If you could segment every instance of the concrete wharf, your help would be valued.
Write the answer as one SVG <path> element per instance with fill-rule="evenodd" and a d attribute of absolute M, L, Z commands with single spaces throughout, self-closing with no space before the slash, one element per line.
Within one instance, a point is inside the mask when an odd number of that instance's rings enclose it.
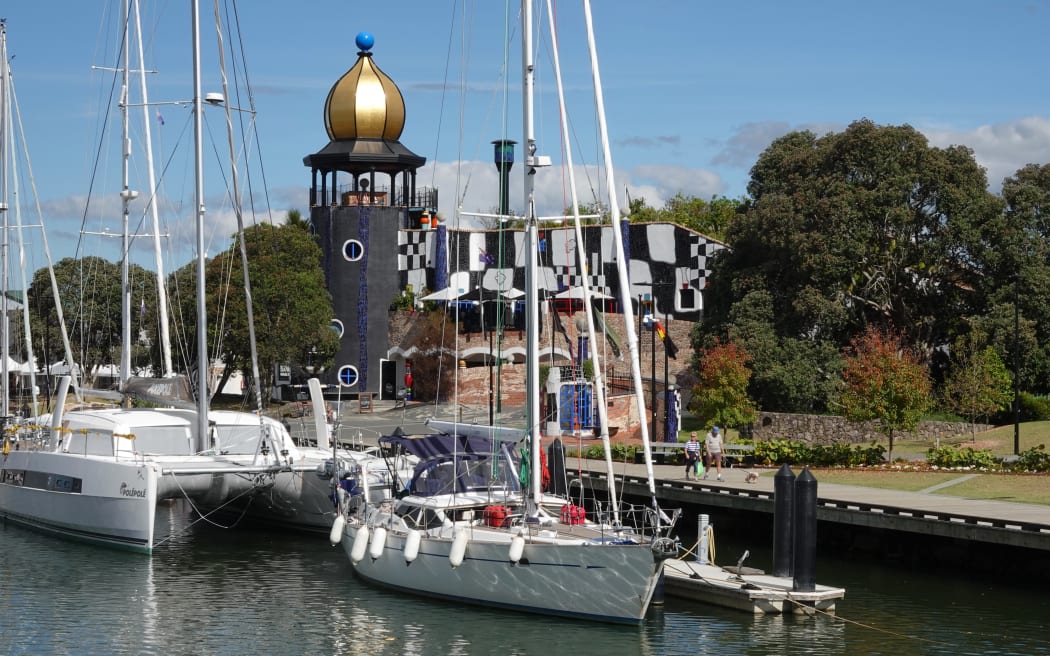
<path fill-rule="evenodd" d="M 974 499 L 951 496 L 822 483 L 817 472 L 818 488 L 817 521 L 949 538 L 1050 552 L 1050 505 L 1045 505 Z M 717 508 L 773 513 L 773 476 L 760 476 L 753 484 L 745 481 L 746 470 L 741 468 L 723 469 L 725 482 L 713 480 L 683 480 L 683 467 L 676 465 L 653 465 L 658 499 L 662 502 L 693 504 Z M 649 496 L 645 465 L 617 464 L 616 469 L 623 494 L 630 496 Z M 597 490 L 606 490 L 604 463 L 586 460 L 583 482 Z M 796 475 L 802 469 L 794 467 Z"/>

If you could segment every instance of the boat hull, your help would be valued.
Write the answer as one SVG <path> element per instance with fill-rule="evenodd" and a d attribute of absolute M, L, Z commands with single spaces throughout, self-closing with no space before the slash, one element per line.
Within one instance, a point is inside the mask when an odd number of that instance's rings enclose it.
<path fill-rule="evenodd" d="M 328 533 L 335 518 L 335 507 L 331 498 L 332 490 L 330 482 L 319 478 L 314 469 L 298 469 L 276 472 L 268 477 L 266 484 L 257 485 L 253 491 L 235 495 L 227 495 L 217 503 L 211 500 L 198 504 L 198 508 L 202 513 L 224 517 L 232 517 L 258 524 L 294 531 Z"/>
<path fill-rule="evenodd" d="M 373 558 L 371 550 L 354 563 L 353 546 L 362 524 L 351 521 L 345 526 L 342 545 L 358 575 L 369 582 L 413 594 L 504 609 L 598 621 L 635 624 L 643 621 L 662 573 L 662 561 L 656 558 L 647 544 L 561 544 L 526 541 L 520 562 L 510 561 L 510 534 L 492 541 L 467 527 L 468 539 L 462 563 L 454 569 L 449 558 L 454 552 L 454 539 L 423 536 L 419 542 L 418 553 L 410 564 L 405 557 L 406 533 L 390 531 L 378 558 Z"/>
<path fill-rule="evenodd" d="M 336 515 L 333 482 L 330 475 L 321 475 L 332 452 L 313 449 L 301 449 L 299 463 L 288 470 L 272 473 L 265 484 L 259 484 L 249 493 L 227 494 L 221 498 L 221 504 L 208 499 L 197 505 L 204 512 L 232 516 L 258 524 L 299 532 L 329 534 Z M 374 457 L 343 452 L 339 455 L 349 463 L 360 464 L 368 477 L 366 500 L 373 504 L 393 497 L 395 485 L 394 478 L 382 460 Z"/>
<path fill-rule="evenodd" d="M 13 451 L 0 462 L 0 518 L 37 530 L 69 539 L 150 554 L 154 543 L 154 524 L 156 508 L 157 472 L 150 464 L 51 452 Z"/>

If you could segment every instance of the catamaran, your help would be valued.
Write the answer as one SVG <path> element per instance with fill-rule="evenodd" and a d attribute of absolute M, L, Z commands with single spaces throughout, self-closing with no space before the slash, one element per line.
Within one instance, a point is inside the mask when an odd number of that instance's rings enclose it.
<path fill-rule="evenodd" d="M 165 536 L 155 536 L 155 507 L 160 500 L 185 499 L 201 514 L 223 511 L 300 530 L 328 532 L 335 515 L 334 489 L 351 472 L 371 488 L 371 501 L 392 495 L 393 476 L 386 462 L 374 456 L 339 449 L 323 425 L 318 425 L 317 446 L 298 446 L 284 425 L 257 412 L 216 411 L 208 408 L 205 310 L 200 306 L 198 326 L 200 378 L 196 404 L 192 403 L 182 377 L 170 376 L 170 355 L 166 357 L 165 376 L 147 381 L 147 397 L 165 406 L 154 409 L 109 408 L 65 411 L 65 398 L 72 383 L 79 399 L 80 389 L 71 378 L 62 379 L 52 413 L 36 417 L 34 435 L 17 441 L 5 440 L 0 465 L 0 517 L 57 535 L 109 546 L 149 553 Z M 201 132 L 202 95 L 200 87 L 198 2 L 193 3 L 195 165 L 198 244 L 198 303 L 204 303 L 203 204 Z M 129 375 L 130 326 L 126 263 L 127 201 L 134 196 L 127 184 L 125 159 L 124 189 L 125 251 L 121 396 L 131 395 L 136 382 Z M 122 20 L 126 35 L 138 19 L 138 1 L 128 0 Z M 4 84 L 4 138 L 10 133 L 9 86 Z M 315 408 L 324 406 L 315 380 L 310 384 Z M 127 59 L 119 70 L 126 94 L 130 66 Z M 5 28 L 1 79 L 8 81 Z M 127 96 L 121 96 L 126 131 Z M 142 107 L 148 106 L 143 85 Z"/>

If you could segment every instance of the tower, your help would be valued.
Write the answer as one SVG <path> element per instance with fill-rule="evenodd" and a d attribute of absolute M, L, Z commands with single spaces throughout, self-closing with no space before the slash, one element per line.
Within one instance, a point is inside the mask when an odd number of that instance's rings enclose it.
<path fill-rule="evenodd" d="M 341 338 L 334 366 L 322 376 L 323 383 L 340 383 L 348 393 L 372 392 L 392 399 L 398 385 L 396 364 L 388 360 L 388 307 L 400 292 L 398 258 L 399 230 L 417 226 L 423 213 L 437 212 L 437 190 L 416 188 L 416 171 L 427 161 L 398 142 L 405 124 L 405 102 L 396 84 L 375 65 L 371 51 L 375 39 L 364 31 L 356 36 L 357 61 L 332 87 L 324 105 L 324 123 L 330 142 L 316 153 L 304 157 L 303 164 L 311 168 L 310 219 L 322 249 L 326 283 L 333 300 L 333 327 Z"/>

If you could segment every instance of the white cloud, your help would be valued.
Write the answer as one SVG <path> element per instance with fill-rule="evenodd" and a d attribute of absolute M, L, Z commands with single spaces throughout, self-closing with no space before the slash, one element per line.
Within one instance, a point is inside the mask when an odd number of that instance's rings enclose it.
<path fill-rule="evenodd" d="M 999 194 L 1003 179 L 1012 175 L 1028 163 L 1050 164 L 1050 117 L 1031 116 L 1000 123 L 979 126 L 970 130 L 949 129 L 942 127 L 923 127 L 917 124 L 913 126 L 927 137 L 931 146 L 942 147 L 961 145 L 972 148 L 977 163 L 986 169 L 990 190 Z M 773 140 L 791 131 L 808 130 L 820 137 L 830 133 L 843 131 L 847 125 L 831 123 L 814 123 L 792 126 L 785 122 L 769 121 L 743 124 L 725 142 L 712 160 L 713 164 L 734 167 L 750 167 Z"/>
<path fill-rule="evenodd" d="M 1014 175 L 1017 170 L 1030 163 L 1043 164 L 1050 163 L 1050 117 L 1031 116 L 1011 121 L 989 125 L 983 125 L 968 131 L 937 129 L 922 129 L 932 145 L 940 147 L 963 145 L 971 148 L 978 163 L 986 169 L 990 189 L 996 193 L 1000 193 L 1003 179 Z"/>

